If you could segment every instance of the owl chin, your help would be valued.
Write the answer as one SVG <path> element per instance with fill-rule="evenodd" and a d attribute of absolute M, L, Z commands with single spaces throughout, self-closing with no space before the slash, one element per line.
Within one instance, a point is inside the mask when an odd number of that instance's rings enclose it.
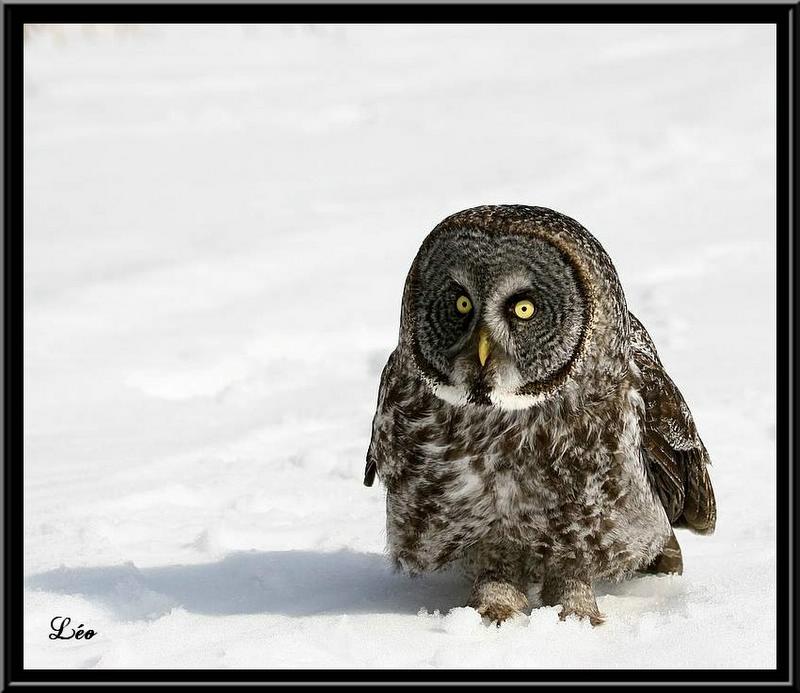
<path fill-rule="evenodd" d="M 468 406 L 491 407 L 507 411 L 517 411 L 527 409 L 542 404 L 549 396 L 543 392 L 535 395 L 520 394 L 488 387 L 480 381 L 471 387 L 446 385 L 437 383 L 431 384 L 433 392 L 437 397 L 454 406 Z"/>
<path fill-rule="evenodd" d="M 540 405 L 546 401 L 551 395 L 544 393 L 534 395 L 520 394 L 513 392 L 492 391 L 490 395 L 491 404 L 496 407 L 506 411 L 516 411 L 528 409 Z"/>

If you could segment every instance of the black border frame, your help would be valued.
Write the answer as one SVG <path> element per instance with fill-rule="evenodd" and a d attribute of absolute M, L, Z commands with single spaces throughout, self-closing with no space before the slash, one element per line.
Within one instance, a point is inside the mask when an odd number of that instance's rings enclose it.
<path fill-rule="evenodd" d="M 795 204 L 797 147 L 796 126 L 799 8 L 798 2 L 762 4 L 509 4 L 429 5 L 407 4 L 215 4 L 177 5 L 29 4 L 3 4 L 4 128 L 3 346 L 3 494 L 4 510 L 3 689 L 48 685 L 169 684 L 284 684 L 447 683 L 629 684 L 637 682 L 663 685 L 691 683 L 798 687 L 794 651 L 798 609 L 794 589 L 798 519 L 793 502 L 797 495 L 798 478 L 794 471 L 794 391 L 797 377 L 792 352 L 796 339 L 796 288 L 793 273 L 797 253 Z M 777 668 L 770 670 L 515 670 L 301 670 L 27 670 L 23 668 L 22 620 L 23 498 L 22 450 L 23 344 L 23 137 L 23 23 L 287 22 L 309 20 L 324 23 L 408 22 L 439 23 L 764 23 L 776 26 L 777 122 L 777 411 L 777 621 L 778 639 Z"/>

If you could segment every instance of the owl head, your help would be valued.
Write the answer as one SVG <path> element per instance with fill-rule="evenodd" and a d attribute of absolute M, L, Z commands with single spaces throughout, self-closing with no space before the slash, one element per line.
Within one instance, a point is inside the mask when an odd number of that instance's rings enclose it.
<path fill-rule="evenodd" d="M 406 280 L 401 321 L 401 340 L 407 347 L 421 376 L 437 396 L 453 404 L 470 404 L 512 409 L 528 408 L 553 395 L 578 376 L 592 347 L 609 353 L 623 348 L 627 317 L 623 293 L 612 263 L 596 239 L 574 220 L 547 208 L 512 205 L 475 207 L 447 217 L 423 241 Z"/>

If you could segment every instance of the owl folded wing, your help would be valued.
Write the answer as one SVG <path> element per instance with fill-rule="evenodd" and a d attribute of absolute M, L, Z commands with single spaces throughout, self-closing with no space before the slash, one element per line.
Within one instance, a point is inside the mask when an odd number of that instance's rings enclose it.
<path fill-rule="evenodd" d="M 377 409 L 373 420 L 371 441 L 367 452 L 365 473 L 363 482 L 365 486 L 372 486 L 376 475 L 380 470 L 381 460 L 391 445 L 392 419 L 391 402 L 395 400 L 391 395 L 394 382 L 394 369 L 396 358 L 396 350 L 390 356 L 382 372 L 379 388 Z"/>
<path fill-rule="evenodd" d="M 707 467 L 710 462 L 706 448 L 699 436 L 691 414 L 680 392 L 662 366 L 652 341 L 645 329 L 635 317 L 631 315 L 633 359 L 641 374 L 642 381 L 640 390 L 645 406 L 642 446 L 648 473 L 672 524 L 679 527 L 686 527 L 700 534 L 709 534 L 714 531 L 716 520 L 716 503 Z"/>

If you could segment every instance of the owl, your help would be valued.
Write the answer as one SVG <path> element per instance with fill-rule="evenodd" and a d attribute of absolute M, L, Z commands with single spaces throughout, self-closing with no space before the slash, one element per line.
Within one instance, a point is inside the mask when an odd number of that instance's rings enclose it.
<path fill-rule="evenodd" d="M 518 205 L 472 207 L 445 218 L 423 241 L 406 279 L 401 308 L 399 342 L 382 371 L 363 484 L 371 487 L 377 474 L 386 491 L 386 532 L 388 552 L 396 568 L 412 575 L 438 570 L 455 562 L 465 567 L 472 585 L 467 604 L 497 624 L 528 607 L 528 593 L 538 584 L 541 605 L 560 606 L 560 619 L 573 615 L 596 625 L 603 622 L 593 588 L 598 581 L 619 581 L 637 572 L 682 573 L 683 559 L 673 528 L 682 527 L 703 535 L 714 532 L 717 508 L 707 468 L 709 458 L 684 398 L 664 369 L 648 332 L 628 308 L 615 268 L 599 242 L 575 220 L 548 208 Z"/>

